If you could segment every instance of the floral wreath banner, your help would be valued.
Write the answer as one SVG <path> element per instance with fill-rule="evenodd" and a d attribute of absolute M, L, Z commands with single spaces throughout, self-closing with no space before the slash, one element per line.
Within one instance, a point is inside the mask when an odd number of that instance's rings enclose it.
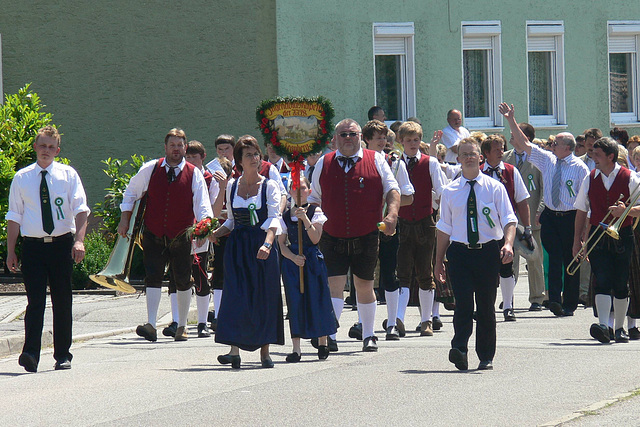
<path fill-rule="evenodd" d="M 332 121 L 334 114 L 331 102 L 326 98 L 319 96 L 310 98 L 300 97 L 280 97 L 266 100 L 261 102 L 256 111 L 256 117 L 266 144 L 271 142 L 277 154 L 288 159 L 293 162 L 302 162 L 306 156 L 322 151 L 329 142 L 331 135 L 329 131 L 332 127 Z"/>

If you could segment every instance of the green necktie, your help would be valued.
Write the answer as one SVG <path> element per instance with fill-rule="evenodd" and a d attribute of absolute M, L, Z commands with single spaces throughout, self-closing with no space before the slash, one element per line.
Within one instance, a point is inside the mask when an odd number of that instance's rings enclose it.
<path fill-rule="evenodd" d="M 479 240 L 478 224 L 477 213 L 476 198 L 474 189 L 474 185 L 477 184 L 475 180 L 468 181 L 470 189 L 467 201 L 467 234 L 469 245 L 473 247 L 477 245 Z"/>
<path fill-rule="evenodd" d="M 49 189 L 46 181 L 46 177 L 47 171 L 43 170 L 41 173 L 40 195 L 43 229 L 47 234 L 51 234 L 54 229 L 54 225 L 51 207 Z"/>

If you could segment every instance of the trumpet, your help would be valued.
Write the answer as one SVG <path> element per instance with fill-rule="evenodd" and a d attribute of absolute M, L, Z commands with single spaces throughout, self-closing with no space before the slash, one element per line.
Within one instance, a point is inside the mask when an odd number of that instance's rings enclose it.
<path fill-rule="evenodd" d="M 624 202 L 626 207 L 620 216 L 612 223 L 607 223 L 613 211 L 609 211 L 595 230 L 591 233 L 578 252 L 567 267 L 566 270 L 569 275 L 574 275 L 578 270 L 580 266 L 587 258 L 589 254 L 605 234 L 616 240 L 620 239 L 619 232 L 620 228 L 640 197 L 640 185 L 637 186 L 630 197 Z M 614 205 L 621 201 L 624 196 L 621 193 Z"/>

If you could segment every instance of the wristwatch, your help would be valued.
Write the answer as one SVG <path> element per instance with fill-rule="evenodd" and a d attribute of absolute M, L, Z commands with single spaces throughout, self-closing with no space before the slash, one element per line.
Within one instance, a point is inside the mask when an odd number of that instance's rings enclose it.
<path fill-rule="evenodd" d="M 266 242 L 261 246 L 263 246 L 270 250 L 272 246 L 272 244 L 267 242 Z"/>

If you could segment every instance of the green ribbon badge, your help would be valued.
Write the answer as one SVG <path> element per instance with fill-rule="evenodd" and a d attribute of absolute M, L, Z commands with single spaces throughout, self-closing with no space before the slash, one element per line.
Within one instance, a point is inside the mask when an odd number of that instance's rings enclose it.
<path fill-rule="evenodd" d="M 259 220 L 258 217 L 256 210 L 256 206 L 254 203 L 250 203 L 248 207 L 250 215 L 250 224 L 253 226 L 257 225 Z"/>
<path fill-rule="evenodd" d="M 57 212 L 57 218 L 58 220 L 62 220 L 65 219 L 64 214 L 61 207 L 63 204 L 63 200 L 61 197 L 57 197 L 54 201 L 54 202 L 57 207 L 56 214 Z"/>
<path fill-rule="evenodd" d="M 531 174 L 529 174 L 528 177 L 529 191 L 535 191 L 536 189 L 535 183 L 534 183 L 533 179 L 533 175 Z"/>
<path fill-rule="evenodd" d="M 575 197 L 576 195 L 572 187 L 573 186 L 573 182 L 572 180 L 568 180 L 567 179 L 566 184 L 569 194 L 570 197 Z"/>
<path fill-rule="evenodd" d="M 495 224 L 491 218 L 490 216 L 491 210 L 490 208 L 486 207 L 485 206 L 482 210 L 483 216 L 484 214 L 491 229 L 492 228 L 496 225 Z"/>

